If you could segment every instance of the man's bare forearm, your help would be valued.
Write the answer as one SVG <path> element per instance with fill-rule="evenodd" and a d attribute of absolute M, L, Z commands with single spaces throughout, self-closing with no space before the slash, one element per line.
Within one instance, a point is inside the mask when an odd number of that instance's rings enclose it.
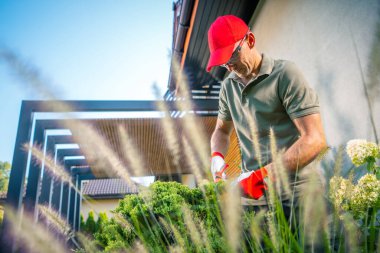
<path fill-rule="evenodd" d="M 320 153 L 326 149 L 327 147 L 325 136 L 323 128 L 320 114 L 314 114 L 306 116 L 296 119 L 293 121 L 300 133 L 300 138 L 287 150 L 283 156 L 283 161 L 284 165 L 288 170 L 293 171 L 304 167 L 315 159 L 318 155 Z M 273 164 L 268 164 L 269 169 Z"/>
<path fill-rule="evenodd" d="M 228 150 L 230 138 L 230 135 L 222 131 L 223 130 L 216 129 L 212 135 L 211 140 L 211 152 L 219 152 L 223 154 L 225 156 Z"/>
<path fill-rule="evenodd" d="M 304 167 L 314 160 L 320 153 L 326 149 L 327 145 L 324 137 L 318 138 L 320 137 L 302 136 L 286 151 L 282 159 L 285 167 L 286 168 L 291 171 L 295 171 L 296 170 Z"/>

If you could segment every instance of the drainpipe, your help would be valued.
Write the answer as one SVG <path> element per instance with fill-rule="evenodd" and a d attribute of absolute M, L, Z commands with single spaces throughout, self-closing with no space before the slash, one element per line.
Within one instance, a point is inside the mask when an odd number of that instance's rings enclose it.
<path fill-rule="evenodd" d="M 172 60 L 176 60 L 179 64 L 181 62 L 184 50 L 186 36 L 190 26 L 190 22 L 194 5 L 194 0 L 183 0 L 182 3 L 178 2 L 175 4 L 173 4 L 174 18 L 174 26 L 177 22 L 177 15 L 176 17 L 177 8 L 181 8 L 180 11 L 179 23 L 178 23 L 176 31 L 176 35 L 173 42 L 172 55 Z M 171 65 L 169 75 L 169 80 L 168 89 L 172 92 L 175 88 L 175 84 L 173 79 L 172 70 L 172 63 Z"/>

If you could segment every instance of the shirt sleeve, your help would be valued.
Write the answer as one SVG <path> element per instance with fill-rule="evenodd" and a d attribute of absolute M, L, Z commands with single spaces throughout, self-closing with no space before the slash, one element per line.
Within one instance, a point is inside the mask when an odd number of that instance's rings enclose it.
<path fill-rule="evenodd" d="M 284 71 L 282 77 L 279 81 L 279 88 L 278 90 L 280 98 L 284 107 L 291 119 L 297 118 L 320 112 L 319 105 L 318 97 L 316 93 L 308 84 L 306 80 L 301 72 L 294 63 L 287 62 L 284 67 Z"/>
<path fill-rule="evenodd" d="M 218 118 L 224 121 L 230 121 L 232 120 L 228 103 L 227 99 L 226 94 L 225 82 L 223 82 L 219 93 L 219 103 Z"/>

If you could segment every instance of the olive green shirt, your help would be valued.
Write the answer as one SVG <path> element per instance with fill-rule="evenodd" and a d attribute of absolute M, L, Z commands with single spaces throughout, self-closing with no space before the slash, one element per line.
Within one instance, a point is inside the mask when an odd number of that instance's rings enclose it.
<path fill-rule="evenodd" d="M 242 172 L 255 170 L 271 162 L 270 143 L 269 133 L 271 128 L 273 129 L 276 139 L 278 149 L 288 149 L 299 137 L 299 133 L 292 120 L 296 118 L 316 113 L 319 113 L 319 104 L 317 95 L 314 90 L 310 88 L 304 77 L 294 63 L 283 60 L 275 60 L 263 54 L 262 64 L 258 75 L 254 78 L 245 86 L 236 74 L 231 72 L 229 76 L 223 81 L 220 92 L 218 118 L 224 121 L 230 121 L 232 120 L 238 137 L 242 160 Z M 261 165 L 258 161 L 254 151 L 254 147 L 252 139 L 252 130 L 249 118 L 250 117 L 256 125 L 261 154 Z"/>

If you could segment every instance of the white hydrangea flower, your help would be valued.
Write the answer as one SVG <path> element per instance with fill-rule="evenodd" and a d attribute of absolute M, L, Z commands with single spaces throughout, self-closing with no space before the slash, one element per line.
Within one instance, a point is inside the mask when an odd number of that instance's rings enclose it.
<path fill-rule="evenodd" d="M 330 179 L 330 197 L 332 200 L 337 211 L 338 210 L 348 210 L 349 208 L 348 201 L 350 197 L 352 189 L 353 189 L 353 184 L 347 179 L 340 177 L 335 176 Z"/>
<path fill-rule="evenodd" d="M 366 141 L 367 140 L 361 139 L 353 139 L 355 140 L 351 140 L 347 143 L 346 150 L 354 165 L 358 167 L 359 166 L 365 163 L 367 158 L 372 157 L 377 158 L 375 157 L 380 157 L 380 150 L 379 146 L 375 143 Z"/>
<path fill-rule="evenodd" d="M 354 215 L 358 217 L 363 217 L 366 213 L 367 209 L 373 207 L 379 203 L 380 199 L 380 180 L 378 180 L 374 174 L 366 174 L 359 180 L 357 185 L 354 188 L 351 197 L 350 203 L 350 207 L 352 210 Z"/>

